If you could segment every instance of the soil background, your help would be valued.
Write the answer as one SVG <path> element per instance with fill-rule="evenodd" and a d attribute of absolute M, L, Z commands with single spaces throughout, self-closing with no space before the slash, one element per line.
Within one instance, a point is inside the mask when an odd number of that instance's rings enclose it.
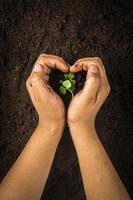
<path fill-rule="evenodd" d="M 71 1 L 65 0 L 55 0 L 51 1 L 47 0 L 0 0 L 0 51 L 1 91 L 1 108 L 0 157 L 0 180 L 2 180 L 26 144 L 37 124 L 37 115 L 31 102 L 25 86 L 25 82 L 31 71 L 34 63 L 41 52 L 52 54 L 63 57 L 69 64 L 73 64 L 77 59 L 89 56 L 99 56 L 102 60 L 105 66 L 108 78 L 112 89 L 110 94 L 97 116 L 96 122 L 96 126 L 99 137 L 132 198 L 133 198 L 133 8 L 132 1 L 125 0 L 93 0 L 75 0 Z M 58 147 L 56 155 L 42 198 L 46 200 L 85 200 L 85 196 L 77 157 L 67 126 Z M 60 72 L 51 73 L 51 84 L 57 89 L 60 76 Z M 80 73 L 76 76 L 77 82 L 77 91 L 83 86 L 84 78 L 84 74 Z M 67 105 L 70 100 L 69 96 L 64 100 Z"/>

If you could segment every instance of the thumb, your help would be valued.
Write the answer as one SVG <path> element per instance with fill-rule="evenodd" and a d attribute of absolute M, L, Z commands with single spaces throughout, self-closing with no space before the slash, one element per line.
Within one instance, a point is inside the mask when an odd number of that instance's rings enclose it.
<path fill-rule="evenodd" d="M 43 66 L 40 64 L 36 63 L 34 66 L 31 76 L 33 75 L 36 76 L 40 77 L 40 79 L 43 79 L 46 83 L 48 81 L 49 77 L 49 75 L 51 71 L 47 66 Z"/>
<path fill-rule="evenodd" d="M 97 66 L 96 65 L 93 65 L 89 66 L 87 73 L 86 80 L 84 87 L 84 89 L 83 89 L 86 94 L 87 94 L 88 98 L 94 99 L 96 100 L 97 93 L 99 88 L 100 82 L 100 74 Z"/>
<path fill-rule="evenodd" d="M 47 84 L 49 76 L 49 71 L 45 70 L 47 69 L 43 70 L 45 69 L 39 64 L 35 64 L 35 65 L 31 74 L 30 80 L 31 82 L 31 84 L 33 88 L 34 89 L 40 93 L 43 91 L 41 90 L 45 90 L 43 89 L 47 90 Z"/>

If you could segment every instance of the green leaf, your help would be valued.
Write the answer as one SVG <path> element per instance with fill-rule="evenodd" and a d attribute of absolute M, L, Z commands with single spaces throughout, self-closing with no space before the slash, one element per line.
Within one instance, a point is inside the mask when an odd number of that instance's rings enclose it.
<path fill-rule="evenodd" d="M 65 95 L 66 93 L 66 89 L 62 86 L 60 86 L 59 90 L 61 94 Z"/>
<path fill-rule="evenodd" d="M 64 80 L 59 80 L 59 82 L 61 85 L 59 89 L 60 93 L 64 95 L 67 93 L 67 90 L 71 93 L 72 99 L 74 95 L 73 93 L 75 90 L 75 88 L 76 80 L 74 80 L 75 74 L 74 74 L 70 72 L 68 73 L 64 73 Z"/>
<path fill-rule="evenodd" d="M 61 80 L 58 82 L 61 84 L 64 82 Z"/>
<path fill-rule="evenodd" d="M 64 73 L 64 78 L 67 79 L 68 78 L 68 74 L 66 73 Z"/>
<path fill-rule="evenodd" d="M 71 80 L 72 85 L 74 86 L 76 84 L 76 80 Z"/>
<path fill-rule="evenodd" d="M 69 72 L 67 75 L 67 77 L 71 80 L 76 76 L 74 74 Z"/>
<path fill-rule="evenodd" d="M 71 90 L 73 93 L 75 91 L 75 87 L 72 85 L 69 90 Z"/>
<path fill-rule="evenodd" d="M 68 80 L 64 80 L 66 81 L 63 81 L 62 85 L 68 90 L 72 85 L 70 81 Z"/>

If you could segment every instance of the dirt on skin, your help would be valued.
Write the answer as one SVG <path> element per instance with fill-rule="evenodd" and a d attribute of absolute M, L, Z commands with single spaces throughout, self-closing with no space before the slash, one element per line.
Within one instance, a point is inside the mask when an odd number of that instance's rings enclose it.
<path fill-rule="evenodd" d="M 77 59 L 89 56 L 99 56 L 102 60 L 105 66 L 108 78 L 112 89 L 108 98 L 98 114 L 96 122 L 97 132 L 108 154 L 132 198 L 133 198 L 133 102 L 133 22 L 133 8 L 132 1 L 122 0 L 93 0 L 80 0 L 67 1 L 55 0 L 51 1 L 47 0 L 0 0 L 0 60 L 1 82 L 1 116 L 0 151 L 0 180 L 2 180 L 26 144 L 37 124 L 37 115 L 29 97 L 25 86 L 25 82 L 31 71 L 35 61 L 41 52 L 52 54 L 63 57 L 68 64 L 73 64 Z M 77 157 L 69 132 L 68 128 L 66 128 L 57 150 L 56 156 L 43 194 L 41 199 L 50 200 L 86 200 Z M 58 91 L 58 82 L 62 74 L 58 71 L 51 74 L 50 81 L 55 90 Z M 83 72 L 76 75 L 77 85 L 77 92 L 83 85 L 85 77 Z M 70 96 L 63 98 L 67 106 L 70 100 Z"/>

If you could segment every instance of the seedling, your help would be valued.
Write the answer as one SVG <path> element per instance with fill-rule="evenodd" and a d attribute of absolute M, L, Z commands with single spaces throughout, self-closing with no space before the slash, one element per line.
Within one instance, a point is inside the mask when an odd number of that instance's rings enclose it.
<path fill-rule="evenodd" d="M 71 93 L 72 99 L 74 95 L 73 93 L 75 90 L 76 79 L 75 81 L 74 79 L 75 75 L 74 74 L 69 72 L 70 73 L 64 73 L 64 80 L 60 80 L 59 82 L 61 85 L 59 88 L 60 93 L 64 95 L 68 94 L 67 93 L 67 91 Z"/>

